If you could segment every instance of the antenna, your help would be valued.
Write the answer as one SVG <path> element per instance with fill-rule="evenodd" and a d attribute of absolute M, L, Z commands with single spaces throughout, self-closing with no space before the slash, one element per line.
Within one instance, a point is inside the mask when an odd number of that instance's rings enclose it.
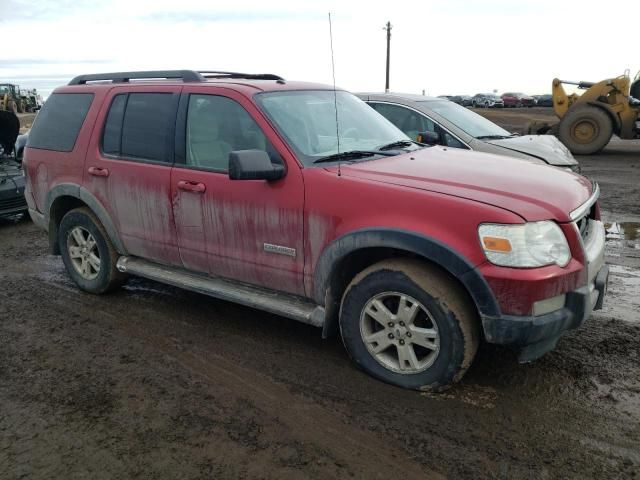
<path fill-rule="evenodd" d="M 331 14 L 329 11 L 328 15 L 330 35 L 331 56 L 332 70 L 333 82 L 334 100 L 334 104 L 336 123 L 337 153 L 340 153 L 339 124 L 338 119 L 337 96 L 336 88 L 335 75 L 334 53 L 333 49 L 332 28 Z M 338 176 L 341 176 L 341 165 L 339 161 L 338 166 Z"/>

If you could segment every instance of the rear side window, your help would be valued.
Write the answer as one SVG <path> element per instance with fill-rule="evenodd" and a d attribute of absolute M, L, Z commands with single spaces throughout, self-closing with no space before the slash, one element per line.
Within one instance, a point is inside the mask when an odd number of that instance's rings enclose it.
<path fill-rule="evenodd" d="M 103 135 L 103 152 L 108 154 L 119 155 L 121 148 L 121 132 L 123 116 L 127 98 L 126 94 L 121 94 L 114 97 L 107 118 Z"/>
<path fill-rule="evenodd" d="M 94 97 L 93 93 L 57 93 L 50 96 L 40 111 L 28 138 L 28 146 L 31 148 L 67 152 L 72 151 L 85 118 Z"/>
<path fill-rule="evenodd" d="M 168 163 L 172 163 L 173 138 L 175 119 L 176 96 L 170 93 L 132 93 L 116 95 L 111 104 L 103 130 L 102 149 L 104 153 L 122 157 Z"/>

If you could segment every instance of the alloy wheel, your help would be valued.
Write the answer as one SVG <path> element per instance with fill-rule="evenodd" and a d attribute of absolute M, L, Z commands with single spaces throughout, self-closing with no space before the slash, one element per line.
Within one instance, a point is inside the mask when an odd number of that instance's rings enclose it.
<path fill-rule="evenodd" d="M 99 274 L 101 264 L 99 250 L 95 239 L 88 230 L 79 226 L 75 226 L 69 233 L 67 239 L 67 246 L 69 257 L 74 268 L 85 280 L 94 280 Z"/>
<path fill-rule="evenodd" d="M 440 337 L 437 324 L 427 308 L 413 297 L 399 292 L 386 292 L 374 296 L 365 304 L 360 317 L 360 331 L 362 339 L 368 351 L 379 364 L 392 371 L 405 374 L 411 374 L 421 372 L 427 369 L 435 362 L 440 350 Z"/>

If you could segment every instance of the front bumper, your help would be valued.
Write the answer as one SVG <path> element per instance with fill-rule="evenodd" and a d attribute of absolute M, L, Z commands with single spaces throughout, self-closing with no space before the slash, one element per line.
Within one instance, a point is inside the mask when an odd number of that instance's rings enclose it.
<path fill-rule="evenodd" d="M 0 178 L 0 216 L 10 215 L 20 213 L 26 212 L 28 208 L 24 194 L 24 181 L 23 177 L 17 176 L 15 177 L 4 177 Z"/>
<path fill-rule="evenodd" d="M 594 310 L 601 309 L 608 284 L 609 268 L 604 262 L 605 231 L 601 221 L 589 218 L 585 236 L 580 240 L 584 255 L 586 275 L 586 284 L 564 294 L 564 304 L 560 303 L 551 310 L 544 310 L 535 316 L 535 304 L 533 315 L 502 315 L 498 317 L 483 317 L 482 322 L 487 342 L 511 346 L 520 349 L 519 361 L 524 362 L 533 361 L 554 348 L 561 335 L 567 330 L 581 326 Z M 552 305 L 555 297 L 541 303 L 550 302 Z M 577 234 L 579 228 L 574 224 Z"/>
<path fill-rule="evenodd" d="M 608 284 L 609 268 L 605 264 L 598 272 L 592 284 L 588 285 L 567 293 L 564 308 L 539 316 L 518 316 L 504 315 L 498 318 L 483 317 L 483 326 L 487 342 L 511 346 L 520 349 L 519 361 L 528 362 L 533 361 L 554 348 L 561 335 L 567 330 L 577 328 L 583 324 L 593 310 L 601 309 Z"/>

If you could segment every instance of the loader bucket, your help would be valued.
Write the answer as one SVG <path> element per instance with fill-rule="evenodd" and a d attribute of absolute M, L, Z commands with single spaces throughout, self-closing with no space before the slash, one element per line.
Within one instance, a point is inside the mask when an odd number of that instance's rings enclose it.
<path fill-rule="evenodd" d="M 13 112 L 7 111 L 0 111 L 0 147 L 2 150 L 1 154 L 11 154 L 14 148 L 15 142 L 19 133 L 20 126 L 20 122 L 17 116 Z"/>

